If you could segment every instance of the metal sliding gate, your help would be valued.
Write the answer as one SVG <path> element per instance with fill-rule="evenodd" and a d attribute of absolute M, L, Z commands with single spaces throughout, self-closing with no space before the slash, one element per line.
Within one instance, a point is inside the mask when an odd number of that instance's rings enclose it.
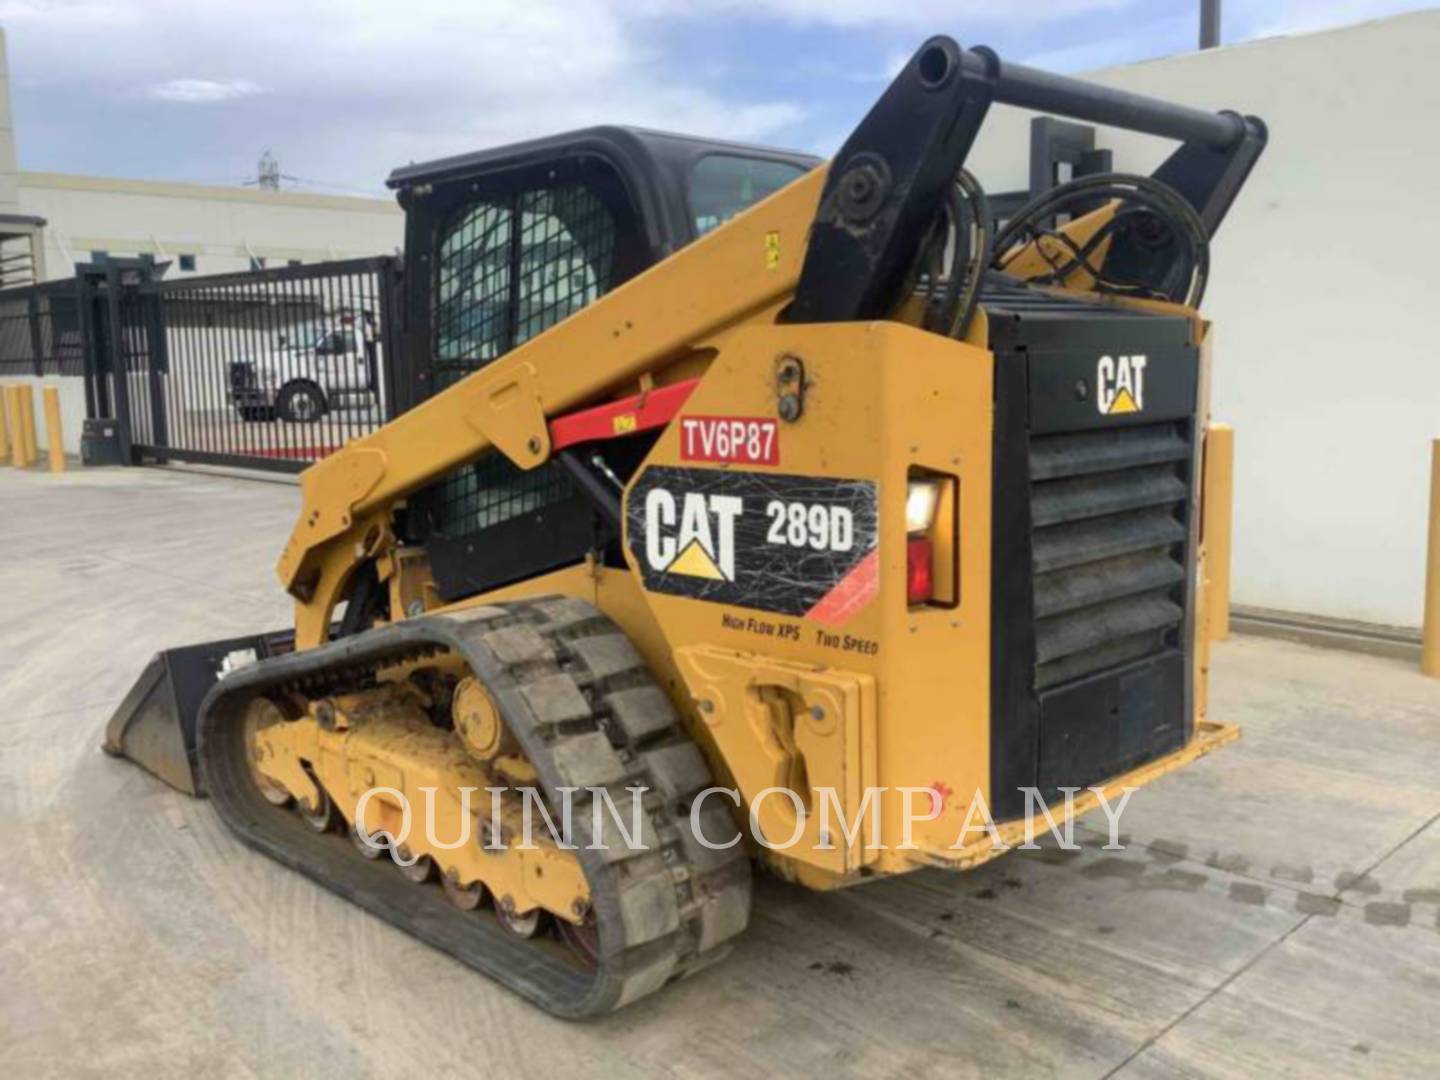
<path fill-rule="evenodd" d="M 131 460 L 175 460 L 296 472 L 396 415 L 400 393 L 394 378 L 399 347 L 399 262 L 392 258 L 374 258 L 170 281 L 125 281 L 125 269 L 111 269 L 91 306 L 110 361 L 97 389 L 113 391 L 112 413 L 127 430 Z"/>
<path fill-rule="evenodd" d="M 133 259 L 78 266 L 76 278 L 0 292 L 0 375 L 70 375 L 84 378 L 87 417 L 112 422 L 122 463 L 179 461 L 294 473 L 389 420 L 408 405 L 409 385 L 399 378 L 401 265 L 398 258 L 377 257 L 214 276 L 157 281 L 153 265 Z"/>

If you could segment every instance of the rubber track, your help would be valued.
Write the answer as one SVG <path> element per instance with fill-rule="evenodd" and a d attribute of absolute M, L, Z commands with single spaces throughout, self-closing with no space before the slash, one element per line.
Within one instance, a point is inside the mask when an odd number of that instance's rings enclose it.
<path fill-rule="evenodd" d="M 690 829 L 689 801 L 712 782 L 703 759 L 627 637 L 593 607 L 573 598 L 553 597 L 409 619 L 306 651 L 255 662 L 228 675 L 213 688 L 200 708 L 198 754 L 208 791 L 223 819 L 245 842 L 487 975 L 558 1016 L 574 1018 L 611 1012 L 718 958 L 749 920 L 750 869 L 741 844 L 718 852 L 699 843 Z M 532 764 L 553 807 L 560 805 L 559 787 L 605 787 L 628 825 L 632 786 L 644 786 L 645 850 L 630 851 L 618 834 L 591 837 L 588 795 L 576 794 L 576 851 L 590 888 L 599 936 L 600 962 L 588 971 L 558 941 L 523 941 L 504 930 L 490 913 L 458 910 L 433 886 L 418 887 L 404 879 L 387 860 L 366 861 L 340 834 L 316 835 L 292 811 L 273 807 L 255 789 L 246 764 L 242 722 L 248 701 L 267 692 L 294 689 L 313 696 L 374 685 L 375 670 L 402 659 L 448 650 L 462 656 L 489 690 Z M 736 832 L 724 798 L 709 799 L 701 827 L 713 842 L 727 842 Z"/>

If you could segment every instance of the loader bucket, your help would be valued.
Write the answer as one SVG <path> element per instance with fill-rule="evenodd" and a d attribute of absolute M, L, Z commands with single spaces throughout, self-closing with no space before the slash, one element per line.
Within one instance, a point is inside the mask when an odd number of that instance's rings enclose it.
<path fill-rule="evenodd" d="M 198 710 L 206 694 L 221 676 L 224 659 L 234 653 L 252 652 L 259 659 L 287 650 L 291 636 L 287 631 L 214 641 L 166 650 L 154 655 L 108 722 L 102 749 L 111 756 L 127 758 L 176 789 L 193 796 L 204 796 L 196 763 L 196 725 Z"/>

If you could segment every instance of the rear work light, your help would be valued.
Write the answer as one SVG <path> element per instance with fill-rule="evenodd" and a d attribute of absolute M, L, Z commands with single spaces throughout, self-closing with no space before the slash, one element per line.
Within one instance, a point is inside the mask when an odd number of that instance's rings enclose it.
<path fill-rule="evenodd" d="M 958 563 L 957 478 L 912 467 L 909 474 L 905 508 L 907 541 L 906 554 L 906 587 L 907 605 L 911 607 L 924 606 L 955 607 L 958 601 Z"/>
<path fill-rule="evenodd" d="M 924 604 L 932 600 L 934 596 L 933 550 L 930 538 L 926 535 L 912 535 L 907 537 L 907 561 L 906 565 L 907 603 L 911 606 Z"/>
<path fill-rule="evenodd" d="M 933 526 L 941 493 L 941 482 L 937 480 L 912 479 L 908 483 L 906 506 L 907 535 L 928 534 Z"/>

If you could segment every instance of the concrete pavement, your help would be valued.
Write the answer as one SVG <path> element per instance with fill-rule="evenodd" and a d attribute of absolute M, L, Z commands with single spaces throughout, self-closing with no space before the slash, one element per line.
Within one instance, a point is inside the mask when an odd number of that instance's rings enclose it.
<path fill-rule="evenodd" d="M 547 1076 L 883 1075 L 1244 1076 L 1429 1076 L 1440 1070 L 1440 687 L 1400 662 L 1238 636 L 1215 653 L 1214 715 L 1244 725 L 1242 741 L 1137 794 L 1124 815 L 1125 851 L 1102 851 L 1103 835 L 1087 832 L 1083 852 L 1017 852 L 967 876 L 926 872 L 825 896 L 762 880 L 750 929 L 728 961 L 612 1018 L 578 1025 L 554 1021 L 493 984 L 237 843 L 208 807 L 97 751 L 107 714 L 157 648 L 284 625 L 289 611 L 272 572 L 298 502 L 292 485 L 165 470 L 76 470 L 61 476 L 0 471 L 0 816 L 10 836 L 0 886 L 0 1072 L 13 1076 L 516 1074 Z"/>

